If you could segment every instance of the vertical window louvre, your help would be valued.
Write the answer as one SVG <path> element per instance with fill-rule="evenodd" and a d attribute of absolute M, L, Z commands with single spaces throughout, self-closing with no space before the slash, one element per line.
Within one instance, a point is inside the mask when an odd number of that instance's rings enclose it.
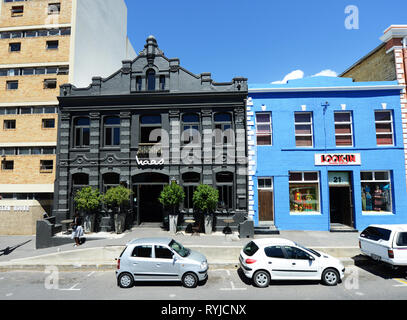
<path fill-rule="evenodd" d="M 375 113 L 375 117 L 376 135 L 377 145 L 393 145 L 393 123 L 392 112 L 390 111 L 376 111 Z"/>
<path fill-rule="evenodd" d="M 313 145 L 313 138 L 312 117 L 312 113 L 308 112 L 297 112 L 299 113 L 295 113 L 295 134 L 296 146 L 299 147 L 312 147 Z"/>
<path fill-rule="evenodd" d="M 335 130 L 336 146 L 353 146 L 353 137 L 352 120 L 352 116 L 351 112 L 335 112 L 334 115 L 335 126 Z"/>

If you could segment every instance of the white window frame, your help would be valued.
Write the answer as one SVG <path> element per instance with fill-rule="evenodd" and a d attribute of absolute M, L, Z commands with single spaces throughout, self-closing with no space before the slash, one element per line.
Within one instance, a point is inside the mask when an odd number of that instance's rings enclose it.
<path fill-rule="evenodd" d="M 334 120 L 335 130 L 335 143 L 336 147 L 341 148 L 345 148 L 354 147 L 353 130 L 353 115 L 351 111 L 334 111 L 334 116 L 335 118 L 335 114 L 343 113 L 344 114 L 349 114 L 349 117 L 350 121 L 340 122 L 338 122 Z M 337 145 L 336 138 L 338 136 L 350 136 L 351 138 L 351 145 L 344 146 L 342 145 Z M 350 133 L 346 133 L 338 134 L 336 132 L 336 125 L 349 125 L 350 127 Z"/>
<path fill-rule="evenodd" d="M 273 191 L 274 188 L 273 179 L 272 177 L 258 177 L 257 180 L 257 185 L 258 190 L 262 190 Z M 271 181 L 271 185 L 270 187 L 266 187 L 266 184 L 264 184 L 264 187 L 260 187 L 260 183 L 259 185 L 260 180 L 269 180 Z"/>
<path fill-rule="evenodd" d="M 305 112 L 298 111 L 300 112 L 294 112 L 294 126 L 295 138 L 298 137 L 311 137 L 311 146 L 297 146 L 296 140 L 295 143 L 297 148 L 313 148 L 314 146 L 314 139 L 313 134 L 314 136 L 313 127 L 313 112 Z M 297 134 L 296 131 L 296 126 L 298 125 L 309 125 L 311 129 L 311 133 L 309 134 Z M 300 114 L 309 114 L 310 116 L 310 122 L 296 122 L 295 116 Z"/>
<path fill-rule="evenodd" d="M 391 171 L 389 170 L 370 170 L 372 171 L 366 170 L 362 170 L 364 171 L 360 171 L 360 174 L 365 173 L 372 173 L 373 180 L 362 180 L 362 177 L 360 177 L 360 183 L 361 183 L 360 187 L 362 188 L 362 183 L 388 183 L 390 187 L 389 192 L 390 192 L 391 202 L 391 206 L 393 210 L 393 199 L 392 192 Z M 362 215 L 375 215 L 373 216 L 382 215 L 393 215 L 393 211 L 380 211 L 376 212 L 372 211 L 363 211 L 362 209 Z M 378 172 L 386 172 L 388 176 L 388 180 L 376 180 L 374 175 Z"/>
<path fill-rule="evenodd" d="M 380 147 L 383 147 L 394 146 L 395 143 L 394 138 L 394 131 L 393 116 L 393 112 L 390 110 L 376 110 L 374 111 L 375 121 L 375 129 L 376 145 Z M 377 136 L 380 135 L 388 135 L 391 133 L 378 133 L 376 128 L 376 124 L 389 124 L 390 122 L 392 139 L 392 144 L 378 144 L 377 141 Z M 377 121 L 376 118 L 376 113 L 389 113 L 390 115 L 390 120 Z"/>
<path fill-rule="evenodd" d="M 256 126 L 256 145 L 259 146 L 272 146 L 273 144 L 273 137 L 272 118 L 272 113 L 270 112 L 259 112 L 255 114 Z M 257 137 L 260 136 L 270 136 L 270 144 L 264 145 L 259 145 L 257 142 Z M 258 125 L 269 125 L 270 130 L 269 133 L 259 133 L 258 129 Z M 257 115 L 269 115 L 270 122 L 258 122 L 257 117 Z"/>
<path fill-rule="evenodd" d="M 319 211 L 298 212 L 291 211 L 289 207 L 290 213 L 289 211 L 290 215 L 298 215 L 302 216 L 311 215 L 320 215 L 322 214 L 321 207 L 321 192 L 320 187 L 321 189 L 320 180 L 320 172 L 316 171 L 289 171 L 289 175 L 292 173 L 301 173 L 302 179 L 297 181 L 290 181 L 289 179 L 289 193 L 290 191 L 290 185 L 293 184 L 313 184 L 317 183 L 318 185 L 318 203 Z M 305 180 L 304 178 L 304 174 L 307 173 L 313 173 L 317 174 L 317 180 Z"/>

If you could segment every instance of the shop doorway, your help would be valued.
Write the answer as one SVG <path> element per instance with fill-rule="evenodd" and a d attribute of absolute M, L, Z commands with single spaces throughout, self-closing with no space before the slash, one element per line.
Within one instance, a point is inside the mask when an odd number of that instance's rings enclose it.
<path fill-rule="evenodd" d="M 165 175 L 156 173 L 152 173 L 148 174 L 141 174 L 133 177 L 132 181 L 133 183 L 133 209 L 136 214 L 136 219 L 135 223 L 139 225 L 143 223 L 162 223 L 164 220 L 164 210 L 158 199 L 163 189 L 169 182 L 169 177 Z"/>
<path fill-rule="evenodd" d="M 330 181 L 329 185 L 330 205 L 330 218 L 331 230 L 334 225 L 335 227 L 345 226 L 353 228 L 354 224 L 353 219 L 353 212 L 352 191 L 350 182 L 351 172 L 330 172 L 329 175 Z"/>

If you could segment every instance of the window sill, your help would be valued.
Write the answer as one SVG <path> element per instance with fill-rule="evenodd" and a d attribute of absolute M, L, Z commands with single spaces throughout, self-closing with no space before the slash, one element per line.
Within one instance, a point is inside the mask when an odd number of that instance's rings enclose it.
<path fill-rule="evenodd" d="M 377 211 L 362 211 L 362 215 L 369 216 L 391 216 L 395 214 L 393 212 Z"/>
<path fill-rule="evenodd" d="M 322 215 L 321 212 L 309 211 L 308 212 L 304 211 L 305 212 L 290 212 L 290 215 L 295 216 L 320 216 Z"/>

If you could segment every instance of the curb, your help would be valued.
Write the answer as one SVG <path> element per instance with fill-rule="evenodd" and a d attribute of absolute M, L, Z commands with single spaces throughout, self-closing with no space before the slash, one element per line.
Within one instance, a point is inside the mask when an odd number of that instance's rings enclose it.
<path fill-rule="evenodd" d="M 78 263 L 74 264 L 48 264 L 44 263 L 38 264 L 6 264 L 0 265 L 0 272 L 22 271 L 43 272 L 52 268 L 56 267 L 58 271 L 65 272 L 75 272 L 98 271 L 112 271 L 116 270 L 116 262 L 111 263 L 91 264 L 82 264 Z M 345 267 L 360 266 L 365 265 L 371 263 L 371 260 L 369 258 L 361 256 L 357 256 L 352 258 L 339 258 Z M 239 263 L 228 261 L 220 261 L 218 262 L 209 263 L 210 270 L 223 269 L 239 269 Z"/>

